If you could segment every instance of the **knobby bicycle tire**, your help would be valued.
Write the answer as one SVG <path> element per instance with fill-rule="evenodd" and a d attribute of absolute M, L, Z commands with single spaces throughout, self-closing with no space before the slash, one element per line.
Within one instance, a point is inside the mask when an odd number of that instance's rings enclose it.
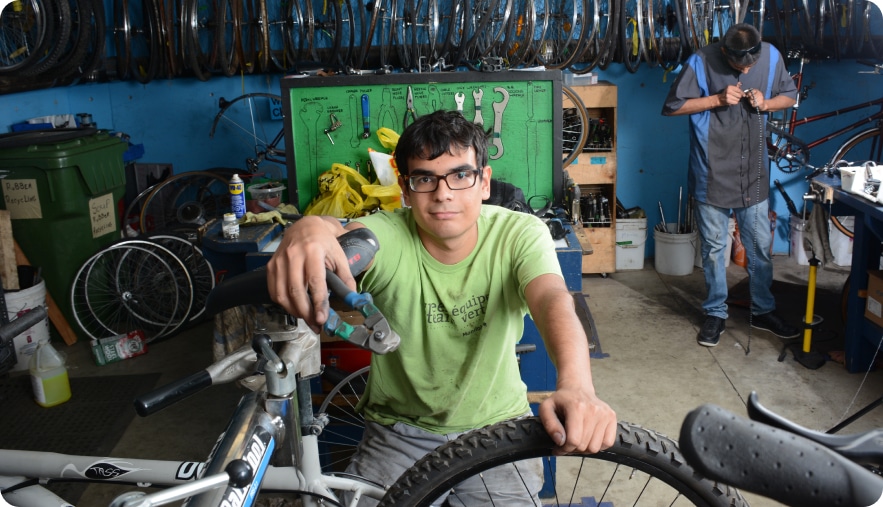
<path fill-rule="evenodd" d="M 55 15 L 47 20 L 55 28 L 50 32 L 51 36 L 43 40 L 36 50 L 37 59 L 33 61 L 27 66 L 20 70 L 20 76 L 34 76 L 47 71 L 53 67 L 59 59 L 68 44 L 72 29 L 71 12 L 71 0 L 54 1 Z"/>
<path fill-rule="evenodd" d="M 600 505 L 612 501 L 617 505 L 636 505 L 630 500 L 624 503 L 619 497 L 621 484 L 597 484 L 594 490 L 582 489 L 597 478 L 592 469 L 595 465 L 614 466 L 613 482 L 621 467 L 628 469 L 620 473 L 643 495 L 655 500 L 661 498 L 661 487 L 696 506 L 747 507 L 747 503 L 738 491 L 731 487 L 705 479 L 698 474 L 686 463 L 675 441 L 654 431 L 624 422 L 618 424 L 616 442 L 612 447 L 596 454 L 576 453 L 563 456 L 554 456 L 555 446 L 537 417 L 506 421 L 469 432 L 437 449 L 420 460 L 400 477 L 380 502 L 380 507 L 427 507 L 438 497 L 449 493 L 455 499 L 456 488 L 463 480 L 476 477 L 494 467 L 505 465 L 519 466 L 515 462 L 535 458 L 543 458 L 548 482 L 555 483 L 556 495 L 547 497 L 542 496 L 538 505 Z M 565 460 L 578 460 L 577 468 L 567 467 L 567 471 L 592 474 L 572 480 L 563 473 L 549 479 L 549 471 L 563 470 Z M 644 473 L 648 474 L 644 484 L 641 480 Z M 617 496 L 612 500 L 601 495 Z"/>

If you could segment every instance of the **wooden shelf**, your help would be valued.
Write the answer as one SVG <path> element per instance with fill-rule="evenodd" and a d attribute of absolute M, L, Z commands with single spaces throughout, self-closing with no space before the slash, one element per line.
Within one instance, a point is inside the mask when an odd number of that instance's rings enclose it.
<path fill-rule="evenodd" d="M 584 214 L 578 237 L 594 253 L 583 257 L 582 274 L 599 273 L 603 274 L 615 272 L 615 263 L 615 214 L 617 167 L 616 145 L 617 131 L 617 87 L 609 82 L 602 81 L 593 85 L 579 85 L 571 87 L 584 103 L 590 121 L 602 121 L 611 129 L 612 133 L 609 143 L 602 143 L 600 149 L 585 149 L 570 166 L 565 169 L 576 184 L 580 186 L 583 200 L 588 198 L 588 194 L 601 195 L 607 198 L 609 207 L 609 220 L 605 223 L 599 223 Z"/>

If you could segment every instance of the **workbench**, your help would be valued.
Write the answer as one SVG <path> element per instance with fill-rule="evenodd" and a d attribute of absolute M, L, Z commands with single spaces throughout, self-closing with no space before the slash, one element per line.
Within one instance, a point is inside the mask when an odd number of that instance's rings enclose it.
<path fill-rule="evenodd" d="M 883 240 L 883 207 L 856 195 L 841 189 L 840 179 L 823 174 L 812 180 L 812 188 L 821 190 L 824 199 L 832 201 L 833 214 L 840 216 L 847 215 L 854 215 L 854 228 L 853 249 L 848 288 L 844 335 L 844 349 L 847 370 L 852 373 L 867 371 L 883 336 L 883 329 L 865 318 L 866 299 L 865 295 L 868 287 L 868 271 L 880 269 L 880 263 Z"/>

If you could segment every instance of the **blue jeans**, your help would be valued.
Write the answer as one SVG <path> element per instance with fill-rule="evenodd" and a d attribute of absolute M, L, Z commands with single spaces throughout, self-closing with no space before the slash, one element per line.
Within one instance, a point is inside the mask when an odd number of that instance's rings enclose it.
<path fill-rule="evenodd" d="M 775 310 L 775 300 L 771 292 L 773 277 L 773 270 L 770 252 L 773 238 L 768 213 L 768 199 L 753 206 L 733 209 L 741 240 L 747 254 L 751 308 L 752 315 L 761 315 Z M 726 302 L 728 294 L 725 259 L 730 210 L 697 201 L 696 218 L 698 223 L 704 274 L 708 296 L 702 305 L 706 315 L 726 319 L 728 315 Z"/>

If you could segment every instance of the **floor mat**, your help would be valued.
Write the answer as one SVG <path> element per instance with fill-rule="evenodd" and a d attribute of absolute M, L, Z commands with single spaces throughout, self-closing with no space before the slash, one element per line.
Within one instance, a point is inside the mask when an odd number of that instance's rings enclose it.
<path fill-rule="evenodd" d="M 844 346 L 843 337 L 844 324 L 841 291 L 817 288 L 815 293 L 813 314 L 823 320 L 813 329 L 812 342 L 813 350 L 826 354 L 833 351 L 842 351 Z M 790 324 L 803 329 L 803 320 L 805 316 L 807 299 L 807 283 L 792 283 L 774 280 L 771 290 L 776 300 L 776 313 Z M 732 309 L 739 308 L 739 315 L 748 316 L 749 294 L 749 282 L 747 277 L 730 289 L 727 302 Z M 802 335 L 798 340 L 802 343 Z"/>
<path fill-rule="evenodd" d="M 7 449 L 57 452 L 65 454 L 75 454 L 105 456 L 110 453 L 123 434 L 135 415 L 133 401 L 136 396 L 147 392 L 155 386 L 160 374 L 152 374 L 70 378 L 72 398 L 63 404 L 47 408 L 40 407 L 34 400 L 29 375 L 8 376 L 0 381 L 0 448 Z M 57 494 L 74 504 L 85 489 L 86 484 L 57 484 L 49 487 Z"/>

